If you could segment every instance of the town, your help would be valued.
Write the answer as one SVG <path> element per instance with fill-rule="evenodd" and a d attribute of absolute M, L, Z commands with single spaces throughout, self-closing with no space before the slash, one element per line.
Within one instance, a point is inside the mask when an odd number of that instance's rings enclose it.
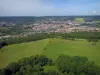
<path fill-rule="evenodd" d="M 85 22 L 81 23 L 76 22 L 72 22 L 69 20 L 67 21 L 50 21 L 38 22 L 33 25 L 33 27 L 31 27 L 34 32 L 41 32 L 39 33 L 44 32 L 49 32 L 47 33 L 52 32 L 60 32 L 64 33 L 75 32 L 87 31 L 88 32 L 100 32 L 100 28 L 94 27 L 84 26 L 80 25 L 84 23 Z M 86 22 L 91 24 L 93 22 Z"/>
<path fill-rule="evenodd" d="M 58 18 L 54 17 L 35 17 L 34 19 L 30 18 L 29 19 L 29 20 L 25 18 L 18 18 L 17 20 L 17 17 L 15 21 L 13 17 L 11 20 L 2 20 L 1 18 L 0 23 L 0 39 L 11 38 L 16 38 L 25 37 L 29 35 L 32 35 L 36 33 L 53 33 L 51 32 L 58 33 L 63 33 L 78 32 L 100 32 L 100 21 L 94 20 L 95 19 L 91 20 L 86 19 L 88 18 L 90 19 L 94 17 L 88 17 L 82 18 L 84 17 L 77 18 L 79 17 L 72 17 L 72 19 L 69 18 L 71 17 L 56 17 Z"/>

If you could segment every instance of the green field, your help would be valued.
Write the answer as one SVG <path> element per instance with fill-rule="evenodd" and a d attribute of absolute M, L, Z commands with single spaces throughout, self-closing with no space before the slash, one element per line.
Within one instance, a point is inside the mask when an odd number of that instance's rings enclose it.
<path fill-rule="evenodd" d="M 84 18 L 77 18 L 76 17 L 75 22 L 79 22 L 80 23 L 84 22 Z"/>
<path fill-rule="evenodd" d="M 92 45 L 92 43 L 90 42 L 85 41 L 87 40 L 81 40 L 73 41 L 69 40 L 59 39 L 53 38 L 55 39 L 46 39 L 38 41 L 28 43 L 16 44 L 10 45 L 5 47 L 1 49 L 0 50 L 0 68 L 1 68 L 5 67 L 8 63 L 19 60 L 20 59 L 24 57 L 25 57 L 38 54 L 42 54 L 47 56 L 48 57 L 53 59 L 54 61 L 60 54 L 64 54 L 74 56 L 78 55 L 79 56 L 84 56 L 88 57 L 89 60 L 95 61 L 97 65 L 100 65 L 100 43 L 95 44 L 97 45 Z"/>

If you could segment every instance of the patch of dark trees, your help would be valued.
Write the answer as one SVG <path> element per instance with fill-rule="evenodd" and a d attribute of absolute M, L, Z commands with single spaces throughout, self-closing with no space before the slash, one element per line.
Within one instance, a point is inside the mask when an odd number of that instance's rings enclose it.
<path fill-rule="evenodd" d="M 87 39 L 89 43 L 90 42 L 98 42 L 100 39 L 100 32 L 74 32 L 70 33 L 38 33 L 24 37 L 15 38 L 11 38 L 2 40 L 2 42 L 3 42 L 9 45 L 10 44 L 15 44 L 28 42 L 40 40 L 48 38 L 59 38 L 60 37 L 64 39 L 73 40 L 75 41 L 77 39 Z M 1 45 L 1 49 L 3 47 L 5 47 Z"/>
<path fill-rule="evenodd" d="M 1 42 L 0 45 L 0 49 L 3 48 L 3 47 L 9 45 L 5 42 Z"/>
<path fill-rule="evenodd" d="M 53 60 L 42 55 L 37 55 L 35 56 L 27 57 L 19 60 L 18 62 L 13 62 L 9 64 L 4 68 L 0 70 L 0 75 L 100 75 L 100 66 L 94 65 L 96 64 L 92 61 L 90 61 L 85 57 L 73 56 L 73 57 L 66 55 L 61 55 L 55 60 L 57 61 L 53 61 Z M 48 69 L 46 72 L 45 70 L 45 66 L 49 66 L 50 67 L 54 66 L 56 68 L 54 69 L 50 69 L 52 70 Z"/>

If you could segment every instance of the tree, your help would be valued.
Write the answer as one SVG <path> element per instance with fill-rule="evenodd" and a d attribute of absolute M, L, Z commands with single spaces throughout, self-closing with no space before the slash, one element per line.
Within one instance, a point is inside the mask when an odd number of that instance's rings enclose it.
<path fill-rule="evenodd" d="M 8 70 L 12 72 L 13 73 L 15 73 L 19 70 L 20 66 L 17 62 L 13 62 L 9 64 L 6 68 Z"/>
<path fill-rule="evenodd" d="M 96 63 L 89 61 L 86 57 L 74 56 L 73 57 L 66 55 L 63 54 L 59 56 L 56 61 L 55 64 L 53 64 L 51 63 L 55 61 L 51 61 L 53 60 L 46 57 L 43 55 L 38 55 L 24 58 L 17 62 L 13 62 L 11 63 L 6 67 L 0 70 L 0 75 L 100 75 L 100 67 L 94 64 Z M 53 69 L 49 69 L 49 70 L 45 72 L 45 67 L 43 66 L 53 66 L 57 68 Z"/>
<path fill-rule="evenodd" d="M 72 59 L 72 58 L 66 55 L 62 55 L 60 56 L 59 56 L 56 62 L 58 69 L 64 73 L 65 72 L 70 72 L 70 66 Z"/>

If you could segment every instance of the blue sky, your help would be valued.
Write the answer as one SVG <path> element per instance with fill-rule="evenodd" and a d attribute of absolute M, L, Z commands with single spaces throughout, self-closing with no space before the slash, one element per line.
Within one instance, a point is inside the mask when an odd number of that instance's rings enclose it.
<path fill-rule="evenodd" d="M 57 16 L 61 16 L 76 15 L 100 15 L 100 0 L 0 0 L 0 16 L 55 16 L 53 15 Z"/>

